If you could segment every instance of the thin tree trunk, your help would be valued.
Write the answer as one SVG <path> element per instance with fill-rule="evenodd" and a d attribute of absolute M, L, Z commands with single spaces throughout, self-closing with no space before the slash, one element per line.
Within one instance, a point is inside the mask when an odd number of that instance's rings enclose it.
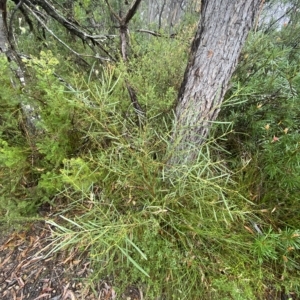
<path fill-rule="evenodd" d="M 0 0 L 0 52 L 6 53 L 8 49 L 8 34 L 7 29 L 8 31 L 7 24 L 7 17 L 6 0 Z"/>
<path fill-rule="evenodd" d="M 228 84 L 237 64 L 239 55 L 249 32 L 259 11 L 261 0 L 202 0 L 201 16 L 197 31 L 192 46 L 188 65 L 185 72 L 184 79 L 182 83 L 175 112 L 176 118 L 174 133 L 172 140 L 174 144 L 174 150 L 172 158 L 169 160 L 169 164 L 192 163 L 197 157 L 199 147 L 206 141 L 212 122 L 217 118 Z"/>
<path fill-rule="evenodd" d="M 9 35 L 9 29 L 7 23 L 7 15 L 6 0 L 0 0 L 0 53 L 4 53 L 10 63 L 14 62 L 18 66 L 11 68 L 14 72 L 17 79 L 20 83 L 22 87 L 26 86 L 24 73 L 22 64 L 21 60 L 15 51 L 14 48 L 10 42 Z M 28 104 L 24 104 L 20 99 L 20 106 L 22 113 L 24 121 L 24 130 L 29 138 L 33 138 L 36 133 L 36 121 L 39 117 L 34 107 Z M 14 78 L 12 78 L 11 81 L 15 89 L 17 86 L 17 82 L 16 84 Z M 17 8 L 23 3 L 21 1 L 20 4 Z"/>
<path fill-rule="evenodd" d="M 130 7 L 127 12 L 125 16 L 123 17 L 118 16 L 113 10 L 111 6 L 108 1 L 109 0 L 105 0 L 112 14 L 119 23 L 120 30 L 120 34 L 121 46 L 120 48 L 123 61 L 126 63 L 128 54 L 127 52 L 128 48 L 128 24 L 135 14 L 141 2 L 141 0 L 135 0 Z M 140 105 L 138 101 L 138 98 L 135 90 L 134 89 L 127 80 L 125 82 L 130 98 L 132 102 L 133 106 L 137 113 L 139 126 L 142 126 L 142 119 L 141 119 L 145 114 Z"/>

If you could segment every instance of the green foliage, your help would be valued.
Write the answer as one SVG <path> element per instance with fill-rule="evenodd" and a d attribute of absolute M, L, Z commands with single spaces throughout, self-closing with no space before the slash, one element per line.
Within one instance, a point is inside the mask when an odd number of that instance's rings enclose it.
<path fill-rule="evenodd" d="M 255 203 L 259 214 L 266 223 L 263 227 L 263 232 L 256 237 L 251 247 L 251 252 L 261 266 L 261 277 L 265 276 L 265 267 L 271 268 L 274 272 L 274 277 L 281 278 L 286 282 L 285 287 L 287 291 L 291 290 L 300 291 L 297 283 L 299 254 L 298 248 L 299 238 L 299 200 L 298 193 L 300 180 L 299 173 L 299 105 L 299 51 L 292 42 L 294 35 L 294 30 L 298 25 L 293 24 L 279 31 L 266 33 L 260 32 L 251 34 L 241 56 L 241 61 L 232 80 L 232 86 L 223 105 L 221 120 L 232 121 L 231 133 L 227 135 L 226 141 L 220 141 L 230 155 L 223 154 L 230 167 L 235 173 L 234 177 L 238 182 L 240 191 L 244 191 L 245 195 Z"/>
<path fill-rule="evenodd" d="M 271 260 L 275 261 L 278 259 L 282 260 L 284 267 L 291 270 L 295 268 L 300 268 L 295 258 L 296 251 L 299 250 L 300 242 L 300 236 L 298 230 L 294 230 L 288 229 L 283 231 L 279 233 L 275 233 L 270 229 L 267 233 L 263 235 L 259 235 L 256 239 L 253 245 L 253 250 L 254 255 L 256 255 L 259 262 L 261 264 L 265 261 Z"/>
<path fill-rule="evenodd" d="M 80 67 L 74 64 L 75 58 L 66 53 L 50 37 L 47 41 L 53 51 L 43 51 L 25 62 L 30 81 L 24 90 L 11 86 L 12 73 L 7 62 L 1 59 L 0 96 L 0 178 L 1 182 L 0 213 L 1 220 L 10 221 L 38 218 L 38 208 L 47 201 L 60 218 L 47 220 L 53 230 L 50 254 L 61 249 L 75 247 L 89 255 L 94 271 L 90 279 L 92 285 L 107 276 L 114 278 L 114 284 L 119 294 L 130 284 L 138 285 L 148 299 L 260 299 L 267 286 L 299 292 L 299 241 L 298 192 L 300 184 L 298 119 L 299 59 L 297 51 L 286 41 L 290 31 L 277 32 L 267 35 L 259 32 L 250 36 L 223 108 L 222 119 L 215 132 L 220 133 L 220 127 L 227 122 L 219 140 L 212 139 L 199 150 L 198 159 L 193 166 L 169 166 L 172 112 L 186 64 L 189 45 L 194 27 L 190 25 L 173 39 L 141 36 L 133 32 L 130 36 L 131 49 L 128 62 L 96 64 L 86 73 L 77 71 Z M 33 137 L 27 134 L 20 107 L 21 103 L 33 105 L 38 111 L 37 135 Z M 126 87 L 129 82 L 146 114 L 139 124 Z M 81 6 L 75 3 L 75 17 L 84 22 L 88 10 L 94 5 L 94 1 L 82 1 Z M 67 87 L 55 77 L 54 73 L 63 74 L 68 81 Z M 76 44 L 75 49 L 89 53 L 84 47 Z M 228 122 L 232 122 L 233 131 L 227 134 Z M 99 16 L 99 21 L 108 22 L 105 17 Z M 31 47 L 27 40 L 23 47 Z M 227 151 L 216 145 L 217 141 Z M 114 50 L 119 47 L 114 41 Z"/>
<path fill-rule="evenodd" d="M 35 210 L 36 200 L 32 200 L 30 204 L 27 200 L 32 191 L 27 191 L 25 186 L 31 183 L 32 175 L 28 158 L 30 156 L 31 150 L 26 140 L 20 131 L 23 123 L 22 117 L 20 111 L 20 104 L 21 100 L 25 100 L 22 95 L 18 85 L 13 79 L 14 73 L 10 70 L 9 65 L 4 57 L 0 55 L 0 87 L 1 85 L 0 94 L 0 163 L 0 218 L 9 221 L 21 219 Z M 17 88 L 13 88 L 12 82 Z"/>
<path fill-rule="evenodd" d="M 130 61 L 128 67 L 130 71 L 128 78 L 133 86 L 138 92 L 140 102 L 146 110 L 150 114 L 155 116 L 164 112 L 172 107 L 180 87 L 186 65 L 189 45 L 187 41 L 193 35 L 193 27 L 188 27 L 176 38 L 164 38 L 159 39 L 155 37 L 149 38 L 149 42 L 140 41 L 136 35 L 132 35 L 132 49 L 134 56 Z"/>
<path fill-rule="evenodd" d="M 32 210 L 33 206 L 20 199 L 20 201 L 16 201 L 12 195 L 17 192 L 17 188 L 23 178 L 23 173 L 25 173 L 28 167 L 26 162 L 27 154 L 22 148 L 17 146 L 13 147 L 8 145 L 8 143 L 3 140 L 0 140 L 0 159 L 1 171 L 0 176 L 2 184 L 1 196 L 0 201 L 0 209 L 2 217 L 6 215 L 10 221 L 12 219 L 18 218 L 25 215 Z M 5 199 L 9 194 L 11 198 Z"/>
<path fill-rule="evenodd" d="M 264 208 L 271 210 L 275 207 L 276 222 L 298 227 L 298 216 L 295 212 L 299 209 L 298 190 L 300 185 L 299 152 L 299 128 L 298 121 L 300 113 L 298 96 L 300 91 L 299 78 L 299 53 L 286 40 L 291 33 L 289 27 L 266 35 L 260 32 L 251 35 L 241 57 L 241 61 L 232 81 L 232 87 L 225 103 L 222 117 L 229 121 L 233 122 L 233 133 L 229 136 L 226 147 L 229 151 L 235 155 L 234 159 L 230 158 L 232 165 L 238 173 L 244 176 L 239 176 L 240 184 L 244 186 L 248 195 Z"/>
<path fill-rule="evenodd" d="M 209 278 L 222 270 L 231 270 L 223 276 L 229 281 L 230 276 L 236 276 L 235 285 L 246 280 L 247 265 L 236 267 L 236 262 L 251 261 L 250 257 L 244 258 L 245 249 L 250 252 L 251 237 L 242 234 L 243 230 L 236 222 L 245 222 L 249 213 L 247 209 L 249 205 L 232 187 L 232 183 L 222 164 L 203 159 L 190 171 L 183 168 L 184 177 L 170 183 L 161 177 L 162 164 L 151 156 L 153 144 L 144 143 L 138 148 L 127 147 L 122 139 L 115 137 L 118 154 L 112 149 L 107 149 L 105 154 L 94 158 L 90 165 L 97 161 L 96 168 L 89 173 L 97 174 L 100 168 L 105 178 L 90 186 L 89 190 L 82 189 L 81 201 L 76 204 L 77 209 L 85 212 L 76 217 L 63 218 L 65 224 L 49 221 L 54 229 L 53 251 L 62 248 L 76 246 L 89 251 L 94 268 L 94 279 L 108 275 L 114 276 L 116 287 L 123 288 L 130 282 L 136 282 L 144 286 L 150 299 L 163 295 L 172 299 L 185 299 L 206 297 L 209 293 Z M 221 297 L 226 294 L 221 288 L 214 295 Z M 70 189 L 64 189 L 64 197 L 69 198 Z M 82 170 L 87 162 L 78 162 Z M 208 156 L 203 148 L 203 158 Z M 244 294 L 245 290 L 241 288 L 240 295 Z M 251 262 L 254 269 L 256 262 Z M 250 295 L 256 291 L 249 290 Z M 79 168 L 76 164 L 74 172 Z M 244 299 L 252 299 L 249 295 Z M 233 246 L 236 252 L 231 252 Z"/>

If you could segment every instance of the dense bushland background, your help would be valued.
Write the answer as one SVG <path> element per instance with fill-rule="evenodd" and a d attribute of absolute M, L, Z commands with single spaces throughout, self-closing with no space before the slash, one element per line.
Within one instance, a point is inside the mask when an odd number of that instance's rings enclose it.
<path fill-rule="evenodd" d="M 146 299 L 264 299 L 265 289 L 272 289 L 300 296 L 300 229 L 299 225 L 300 151 L 299 120 L 300 114 L 299 95 L 300 91 L 299 18 L 296 9 L 290 16 L 290 23 L 280 28 L 258 27 L 249 36 L 217 122 L 213 126 L 209 141 L 199 149 L 199 157 L 193 166 L 167 166 L 168 159 L 172 154 L 171 135 L 174 105 L 186 65 L 190 45 L 197 22 L 196 14 L 185 15 L 172 30 L 177 32 L 176 36 L 169 37 L 168 28 L 161 28 L 159 37 L 133 31 L 143 24 L 139 15 L 133 20 L 130 38 L 130 56 L 127 62 L 121 60 L 100 63 L 91 57 L 84 58 L 90 66 L 83 65 L 79 57 L 69 52 L 50 35 L 43 39 L 32 42 L 32 33 L 16 26 L 18 51 L 32 54 L 24 59 L 28 82 L 25 88 L 13 82 L 14 70 L 4 57 L 0 57 L 0 219 L 2 227 L 15 226 L 44 218 L 52 226 L 53 234 L 52 251 L 75 246 L 89 254 L 95 272 L 87 284 L 93 285 L 96 281 L 108 276 L 119 293 L 130 284 L 136 284 L 143 290 Z M 35 108 L 32 117 L 36 125 L 35 134 L 30 133 L 21 111 L 21 105 L 29 105 Z M 80 53 L 90 52 L 56 24 L 48 23 Z M 133 107 L 126 88 L 127 81 L 133 87 L 145 114 L 139 114 Z M 84 8 L 76 6 L 76 17 L 84 22 L 90 1 L 83 1 Z M 114 55 L 118 55 L 119 40 L 108 40 L 107 49 Z"/>

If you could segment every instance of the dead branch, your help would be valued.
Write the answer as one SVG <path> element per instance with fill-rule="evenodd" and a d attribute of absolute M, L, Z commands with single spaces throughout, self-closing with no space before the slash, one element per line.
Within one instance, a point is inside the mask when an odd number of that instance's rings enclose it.
<path fill-rule="evenodd" d="M 115 61 L 115 60 L 110 54 L 108 51 L 106 51 L 99 41 L 98 36 L 94 37 L 94 36 L 82 30 L 78 25 L 73 22 L 69 20 L 68 20 L 58 13 L 56 9 L 46 0 L 36 0 L 33 2 L 43 8 L 46 13 L 58 22 L 63 26 L 70 32 L 81 39 L 83 43 L 85 43 L 91 48 L 93 48 L 93 45 L 97 45 L 105 54 L 110 59 L 105 59 L 100 57 L 99 55 L 95 55 L 95 58 L 111 61 Z M 29 8 L 32 3 L 29 0 L 25 0 L 24 4 L 25 2 Z M 31 9 L 32 13 L 33 9 Z M 88 42 L 90 41 L 91 43 Z"/>
<path fill-rule="evenodd" d="M 124 24 L 128 24 L 129 22 L 135 14 L 138 8 L 138 7 L 141 2 L 141 0 L 136 0 L 129 10 L 128 11 L 126 15 L 123 19 Z"/>

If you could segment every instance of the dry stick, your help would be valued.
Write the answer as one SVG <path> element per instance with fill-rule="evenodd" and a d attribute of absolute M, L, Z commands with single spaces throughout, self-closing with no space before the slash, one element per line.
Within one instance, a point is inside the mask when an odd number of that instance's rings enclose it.
<path fill-rule="evenodd" d="M 110 61 L 110 59 L 102 57 L 96 54 L 97 55 L 91 55 L 81 54 L 77 52 L 68 45 L 57 36 L 54 34 L 52 30 L 47 27 L 47 26 L 40 18 L 30 7 L 26 5 L 27 8 L 42 26 L 60 43 L 64 46 L 70 51 L 82 60 L 85 64 L 89 66 L 89 63 L 81 57 L 89 57 L 103 60 L 108 61 Z"/>
<path fill-rule="evenodd" d="M 80 38 L 85 43 L 89 38 L 95 46 L 95 43 L 109 58 L 102 57 L 97 53 L 94 55 L 86 55 L 78 53 L 70 47 L 55 35 L 37 15 L 30 6 L 26 4 L 27 9 L 31 12 L 44 28 L 61 43 L 77 56 L 86 57 L 90 57 L 107 61 L 116 61 L 101 45 L 97 40 L 100 36 L 99 35 L 95 36 L 86 33 L 76 27 L 76 25 L 60 16 L 50 4 L 46 1 L 38 1 L 38 3 L 46 12 L 49 15 L 63 26 L 69 31 L 70 31 Z M 87 43 L 89 47 L 95 51 L 89 43 Z"/>
<path fill-rule="evenodd" d="M 125 82 L 125 83 L 129 94 L 134 107 L 138 115 L 144 115 L 144 112 L 138 101 L 137 96 L 135 91 L 126 79 Z"/>
<path fill-rule="evenodd" d="M 66 19 L 58 13 L 52 5 L 45 0 L 37 0 L 37 2 L 47 13 L 49 15 L 63 26 L 69 31 L 80 38 L 85 43 L 87 39 L 90 39 L 93 45 L 97 45 L 110 59 L 110 60 L 115 61 L 115 60 L 105 48 L 96 40 L 98 36 L 95 36 L 88 34 L 80 29 L 72 22 Z M 89 43 L 87 43 L 90 48 L 94 50 Z"/>
<path fill-rule="evenodd" d="M 145 33 L 147 33 L 156 37 L 172 38 L 176 38 L 177 34 L 175 33 L 168 35 L 163 35 L 158 32 L 154 31 L 152 31 L 144 29 L 140 29 L 136 30 L 136 32 Z"/>
<path fill-rule="evenodd" d="M 162 37 L 162 35 L 160 33 L 153 31 L 141 29 L 137 29 L 139 30 L 136 30 L 136 32 L 147 33 L 156 37 Z"/>

